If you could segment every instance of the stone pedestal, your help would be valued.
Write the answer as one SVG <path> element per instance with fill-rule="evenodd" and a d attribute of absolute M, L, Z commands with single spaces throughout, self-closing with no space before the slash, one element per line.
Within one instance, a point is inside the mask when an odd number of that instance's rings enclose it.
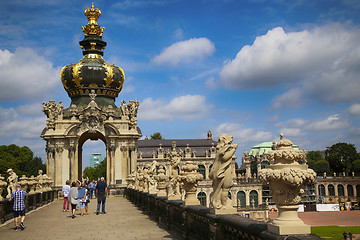
<path fill-rule="evenodd" d="M 304 222 L 299 218 L 297 213 L 298 205 L 295 205 L 291 206 L 278 206 L 279 214 L 279 216 L 269 224 L 268 225 L 268 229 L 269 231 L 278 235 L 300 234 L 310 234 L 311 230 L 309 225 L 304 224 Z"/>

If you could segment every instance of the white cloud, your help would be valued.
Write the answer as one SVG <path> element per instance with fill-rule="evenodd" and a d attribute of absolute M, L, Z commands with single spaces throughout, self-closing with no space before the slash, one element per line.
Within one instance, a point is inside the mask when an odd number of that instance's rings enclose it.
<path fill-rule="evenodd" d="M 275 110 L 286 107 L 300 107 L 304 105 L 305 100 L 303 95 L 301 89 L 295 88 L 286 92 L 281 95 L 275 97 L 272 101 L 272 109 Z"/>
<path fill-rule="evenodd" d="M 290 137 L 296 137 L 304 134 L 302 133 L 301 129 L 297 128 L 283 128 L 279 131 L 285 135 L 283 136 Z"/>
<path fill-rule="evenodd" d="M 179 28 L 175 30 L 173 34 L 173 37 L 178 40 L 183 38 L 184 37 L 184 33 L 182 29 L 180 28 Z"/>
<path fill-rule="evenodd" d="M 176 119 L 190 120 L 198 118 L 205 118 L 209 114 L 209 110 L 213 107 L 211 105 L 207 105 L 205 96 L 197 95 L 184 95 L 186 96 L 175 97 L 168 103 L 162 100 L 154 100 L 150 98 L 145 99 L 140 105 L 139 112 L 139 120 L 163 120 L 168 121 Z"/>
<path fill-rule="evenodd" d="M 319 131 L 323 131 L 334 130 L 338 129 L 345 128 L 349 127 L 350 125 L 347 120 L 339 114 L 335 114 L 330 116 L 325 119 L 316 120 L 308 123 L 308 124 L 305 128 L 308 130 Z"/>
<path fill-rule="evenodd" d="M 50 94 L 55 88 L 60 86 L 60 70 L 53 67 L 53 64 L 37 54 L 34 50 L 27 48 L 17 48 L 13 54 L 7 50 L 0 50 L 0 85 L 2 86 L 0 89 L 0 101 L 15 101 L 28 98 L 35 99 L 40 99 Z"/>
<path fill-rule="evenodd" d="M 257 144 L 266 141 L 270 141 L 274 139 L 274 137 L 271 132 L 259 131 L 258 130 L 251 128 L 245 128 L 244 129 L 242 125 L 236 123 L 226 122 L 227 123 L 220 124 L 216 129 L 214 132 L 214 136 L 219 136 L 223 133 L 227 133 L 233 136 L 239 144 L 244 145 L 249 145 L 249 143 L 252 143 Z"/>
<path fill-rule="evenodd" d="M 206 38 L 193 38 L 183 41 L 177 42 L 166 48 L 158 55 L 153 58 L 152 62 L 159 65 L 176 65 L 182 62 L 189 63 L 209 56 L 213 54 L 215 50 L 214 44 L 210 40 Z"/>
<path fill-rule="evenodd" d="M 360 104 L 354 104 L 348 108 L 348 112 L 352 115 L 360 115 Z"/>
<path fill-rule="evenodd" d="M 280 27 L 270 30 L 264 35 L 257 37 L 252 45 L 245 46 L 239 51 L 234 59 L 225 63 L 220 75 L 220 84 L 226 87 L 241 89 L 251 89 L 277 85 L 284 83 L 297 85 L 292 90 L 277 97 L 273 100 L 274 108 L 301 106 L 301 101 L 286 102 L 292 93 L 297 93 L 298 100 L 302 96 L 309 96 L 325 103 L 360 101 L 360 82 L 358 78 L 360 71 L 360 29 L 348 25 L 336 24 L 329 24 L 308 30 L 296 32 L 286 32 Z"/>

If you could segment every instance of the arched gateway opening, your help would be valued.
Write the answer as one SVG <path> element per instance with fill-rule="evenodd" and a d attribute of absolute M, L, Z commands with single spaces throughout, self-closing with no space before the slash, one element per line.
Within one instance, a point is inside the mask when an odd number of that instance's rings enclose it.
<path fill-rule="evenodd" d="M 106 63 L 103 58 L 103 51 L 106 46 L 106 42 L 102 40 L 103 29 L 97 23 L 99 10 L 93 6 L 84 12 L 89 22 L 83 29 L 85 38 L 79 42 L 83 52 L 83 59 L 77 63 L 65 66 L 61 72 L 61 81 L 71 100 L 70 106 L 65 109 L 61 101 L 57 104 L 54 100 L 43 103 L 43 111 L 47 117 L 46 127 L 40 136 L 46 141 L 47 163 L 47 173 L 54 181 L 55 187 L 60 188 L 69 180 L 81 179 L 82 173 L 82 148 L 86 140 L 102 140 L 106 147 L 107 174 L 106 179 L 111 193 L 120 188 L 126 186 L 126 177 L 132 172 L 136 170 L 137 161 L 136 144 L 141 135 L 140 131 L 137 127 L 137 113 L 139 102 L 131 99 L 127 104 L 123 99 L 120 106 L 116 106 L 115 101 L 121 91 L 125 78 L 123 70 L 119 67 Z"/>
<path fill-rule="evenodd" d="M 83 172 L 84 168 L 83 163 L 85 159 L 84 160 L 83 148 L 85 144 L 86 144 L 88 140 L 95 141 L 102 141 L 105 145 L 106 148 L 106 141 L 105 136 L 104 136 L 99 132 L 92 133 L 86 132 L 79 138 L 78 155 L 78 163 L 79 167 L 78 172 L 78 179 L 81 179 L 83 176 Z M 106 175 L 102 176 L 108 178 L 106 173 Z"/>

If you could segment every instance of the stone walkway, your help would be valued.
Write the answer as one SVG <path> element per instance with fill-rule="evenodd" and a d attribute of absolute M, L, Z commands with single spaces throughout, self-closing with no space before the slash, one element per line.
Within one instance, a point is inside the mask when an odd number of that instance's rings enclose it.
<path fill-rule="evenodd" d="M 75 219 L 70 218 L 70 212 L 62 212 L 62 200 L 58 200 L 43 208 L 33 212 L 27 215 L 25 222 L 26 230 L 16 232 L 12 230 L 14 226 L 13 222 L 4 226 L 0 227 L 0 239 L 13 240 L 23 239 L 30 240 L 50 240 L 62 240 L 79 239 L 96 240 L 105 239 L 110 240 L 114 239 L 133 240 L 152 239 L 156 240 L 163 239 L 179 239 L 162 228 L 160 228 L 156 222 L 151 220 L 148 216 L 144 214 L 123 197 L 107 198 L 106 206 L 107 214 L 95 214 L 97 204 L 96 199 L 92 199 L 89 205 L 89 215 L 81 216 L 78 210 Z"/>

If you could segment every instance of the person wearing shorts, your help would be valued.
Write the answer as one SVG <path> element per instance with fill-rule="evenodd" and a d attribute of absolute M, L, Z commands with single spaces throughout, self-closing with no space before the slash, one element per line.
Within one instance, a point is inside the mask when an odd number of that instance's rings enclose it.
<path fill-rule="evenodd" d="M 14 216 L 15 228 L 12 230 L 17 231 L 18 229 L 24 230 L 25 228 L 24 224 L 25 216 L 25 204 L 24 199 L 28 197 L 26 191 L 22 190 L 20 185 L 16 185 L 16 189 L 11 195 L 9 199 L 9 201 L 15 200 L 14 201 L 13 209 L 14 211 Z M 20 215 L 20 228 L 19 228 L 18 219 Z"/>
<path fill-rule="evenodd" d="M 74 220 L 75 216 L 76 208 L 78 202 L 77 198 L 78 200 L 78 190 L 76 186 L 76 183 L 74 182 L 72 182 L 68 197 L 69 201 L 70 202 L 72 211 L 71 210 L 72 216 L 71 216 Z"/>
<path fill-rule="evenodd" d="M 85 183 L 82 183 L 80 188 L 79 191 L 78 200 L 79 198 L 80 204 L 81 216 L 85 215 L 84 214 L 84 208 L 87 216 L 88 214 L 88 210 L 87 195 L 88 191 Z"/>

